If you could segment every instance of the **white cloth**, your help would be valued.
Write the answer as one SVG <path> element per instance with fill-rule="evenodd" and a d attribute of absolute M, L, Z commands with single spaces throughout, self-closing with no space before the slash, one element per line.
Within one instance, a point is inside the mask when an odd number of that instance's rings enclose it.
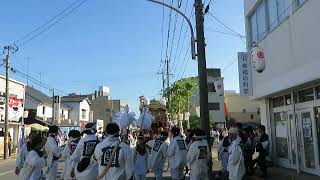
<path fill-rule="evenodd" d="M 147 152 L 143 155 L 141 155 L 137 152 L 136 152 L 134 160 L 135 160 L 135 164 L 134 162 L 135 167 L 134 172 L 135 176 L 142 175 L 144 175 L 145 176 L 147 172 L 147 164 L 148 152 Z"/>
<path fill-rule="evenodd" d="M 80 160 L 85 156 L 83 155 L 89 154 L 91 151 L 93 154 L 95 146 L 98 142 L 97 141 L 97 137 L 94 135 L 96 134 L 90 134 L 86 136 L 79 141 L 76 148 L 74 152 L 70 158 L 71 164 L 71 168 L 75 168 L 75 167 Z M 90 144 L 87 143 L 90 142 Z M 84 146 L 87 145 L 87 147 Z"/>
<path fill-rule="evenodd" d="M 61 158 L 64 160 L 65 160 L 64 165 L 63 174 L 62 172 L 62 177 L 65 179 L 74 179 L 70 176 L 72 169 L 72 160 L 71 162 L 70 158 L 77 145 L 77 143 L 75 139 L 74 138 L 70 138 L 65 146 L 63 151 L 62 154 Z"/>
<path fill-rule="evenodd" d="M 41 158 L 36 151 L 33 150 L 29 152 L 25 160 L 24 166 L 23 167 L 19 175 L 19 180 L 38 180 L 41 178 L 42 174 L 42 169 L 45 165 L 45 160 L 42 156 Z"/>
<path fill-rule="evenodd" d="M 168 147 L 167 154 L 167 155 L 169 159 L 169 164 L 171 172 L 171 175 L 173 179 L 183 179 L 183 173 L 181 175 L 181 172 L 187 164 L 187 146 L 184 140 L 181 136 L 176 136 L 169 142 L 171 142 Z"/>
<path fill-rule="evenodd" d="M 27 147 L 27 143 L 26 143 L 24 144 L 22 145 L 24 146 L 21 146 L 19 154 L 16 160 L 16 166 L 19 170 L 19 172 L 22 168 L 26 157 L 27 157 L 28 153 Z"/>
<path fill-rule="evenodd" d="M 157 179 L 158 179 L 162 177 L 164 166 L 167 155 L 168 144 L 165 140 L 164 142 L 158 138 L 154 141 L 152 150 L 150 160 L 150 166 L 152 170 L 154 170 Z"/>
<path fill-rule="evenodd" d="M 151 164 L 151 156 L 152 152 L 153 144 L 155 140 L 153 138 L 151 141 L 150 139 L 147 143 L 148 149 L 147 147 L 148 154 L 147 165 L 148 169 L 152 169 Z"/>
<path fill-rule="evenodd" d="M 57 169 L 58 164 L 57 160 L 53 160 L 54 157 L 60 157 L 62 150 L 58 145 L 54 137 L 49 136 L 45 145 L 45 151 L 47 155 L 47 160 L 46 158 L 47 164 L 46 174 L 47 178 L 45 179 L 50 180 L 54 180 L 56 179 Z M 50 175 L 52 174 L 56 174 L 54 176 Z"/>
<path fill-rule="evenodd" d="M 98 165 L 97 161 L 93 159 L 93 156 L 91 156 L 90 160 L 90 164 L 88 166 L 85 170 L 81 172 L 77 171 L 77 167 L 76 165 L 75 172 L 75 178 L 78 180 L 97 180 L 98 172 Z"/>
<path fill-rule="evenodd" d="M 130 179 L 133 174 L 134 168 L 134 164 L 133 160 L 132 151 L 129 146 L 129 145 L 126 144 L 121 142 L 119 146 L 118 151 L 115 155 L 113 161 L 109 170 L 105 176 L 104 180 L 126 180 Z M 98 144 L 95 150 L 94 155 L 98 161 L 99 168 L 98 169 L 99 175 L 103 172 L 106 167 L 111 156 L 112 152 L 114 148 L 118 143 L 119 142 L 119 138 L 111 137 L 106 137 L 102 142 Z"/>
<path fill-rule="evenodd" d="M 230 147 L 229 152 L 229 156 L 228 167 L 227 167 L 229 174 L 229 180 L 241 180 L 243 177 L 245 173 L 245 167 L 243 155 L 241 148 L 239 144 L 240 144 L 241 139 L 238 137 L 237 139 L 233 141 Z"/>
<path fill-rule="evenodd" d="M 221 161 L 221 165 L 222 169 L 223 172 L 227 171 L 227 168 L 229 156 L 229 147 L 231 146 L 225 147 L 223 147 L 224 138 L 218 145 L 217 147 L 218 151 L 218 160 Z"/>
<path fill-rule="evenodd" d="M 187 155 L 187 161 L 189 164 L 191 169 L 190 174 L 190 178 L 191 176 L 195 179 L 204 180 L 210 179 L 208 177 L 208 164 L 211 156 L 207 141 L 204 139 L 200 140 L 202 141 L 196 141 L 191 144 Z"/>

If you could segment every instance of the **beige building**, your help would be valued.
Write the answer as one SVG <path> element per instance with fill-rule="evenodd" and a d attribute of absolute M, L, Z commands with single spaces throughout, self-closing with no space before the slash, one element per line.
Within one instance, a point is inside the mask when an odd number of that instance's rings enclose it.
<path fill-rule="evenodd" d="M 249 97 L 244 96 L 240 96 L 240 94 L 235 91 L 225 91 L 225 98 L 226 114 L 227 120 L 233 119 L 237 122 L 246 123 L 251 123 L 260 124 L 261 119 L 260 116 L 260 105 L 258 102 L 254 101 L 250 101 Z"/>

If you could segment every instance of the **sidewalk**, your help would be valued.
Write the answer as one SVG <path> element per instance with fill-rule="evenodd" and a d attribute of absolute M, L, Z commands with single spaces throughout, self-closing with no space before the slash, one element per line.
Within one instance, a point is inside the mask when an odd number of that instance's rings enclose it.
<path fill-rule="evenodd" d="M 272 167 L 268 168 L 268 175 L 270 175 L 266 178 L 264 179 L 281 180 L 307 180 L 305 179 L 312 180 L 320 180 L 320 177 L 303 173 L 298 174 L 295 170 L 288 169 L 274 166 L 275 167 Z M 217 158 L 217 152 L 216 148 L 213 148 L 212 150 L 213 164 L 213 171 L 216 172 L 220 170 L 221 169 L 220 164 Z M 257 177 L 259 176 L 254 176 L 246 178 L 246 180 L 265 180 L 262 178 Z M 222 178 L 215 178 L 215 180 L 225 180 Z"/>
<path fill-rule="evenodd" d="M 13 154 L 5 160 L 4 158 L 3 160 L 3 155 L 0 156 L 0 165 L 9 163 L 10 162 L 15 161 L 18 155 L 19 154 Z"/>

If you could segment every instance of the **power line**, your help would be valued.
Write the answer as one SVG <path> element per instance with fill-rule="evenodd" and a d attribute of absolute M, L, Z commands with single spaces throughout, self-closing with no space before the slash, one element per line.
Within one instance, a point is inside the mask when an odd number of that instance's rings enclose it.
<path fill-rule="evenodd" d="M 164 37 L 163 35 L 164 31 L 164 27 L 165 13 L 165 8 L 163 5 L 162 14 L 162 18 L 161 33 L 161 52 L 160 61 L 160 65 L 158 70 L 158 74 L 161 70 L 161 68 L 163 60 L 162 58 L 163 56 L 163 48 L 164 44 L 163 46 L 164 41 Z M 162 1 L 164 4 L 164 0 Z"/>
<path fill-rule="evenodd" d="M 189 47 L 185 55 L 184 60 L 185 61 L 187 62 L 185 64 L 185 66 L 183 72 L 180 78 L 178 79 L 180 79 L 184 76 L 188 62 L 188 61 L 186 61 L 186 59 L 187 55 L 189 54 L 190 46 Z M 190 59 L 191 59 L 190 57 L 189 61 Z"/>
<path fill-rule="evenodd" d="M 172 9 L 170 9 L 169 17 L 168 28 L 167 35 L 166 48 L 166 52 L 165 55 L 167 59 L 168 57 L 168 53 L 169 43 L 170 35 L 171 23 Z M 173 0 L 171 0 L 171 5 L 170 3 L 171 7 L 173 3 Z"/>
<path fill-rule="evenodd" d="M 23 46 L 46 31 L 58 23 L 72 13 L 87 1 L 88 0 L 82 0 L 80 3 L 73 7 L 72 8 L 71 10 L 60 18 L 58 20 L 51 24 L 47 27 L 30 38 L 29 38 L 25 41 L 21 42 L 23 43 L 18 44 L 18 47 L 22 47 Z"/>

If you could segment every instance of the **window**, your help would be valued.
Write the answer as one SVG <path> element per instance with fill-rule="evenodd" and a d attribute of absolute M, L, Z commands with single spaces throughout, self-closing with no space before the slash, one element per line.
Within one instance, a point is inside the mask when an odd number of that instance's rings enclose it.
<path fill-rule="evenodd" d="M 216 92 L 215 88 L 214 83 L 208 83 L 208 92 Z"/>
<path fill-rule="evenodd" d="M 61 114 L 63 115 L 64 114 L 64 110 L 63 109 Z"/>
<path fill-rule="evenodd" d="M 262 1 L 258 6 L 255 11 L 251 14 L 250 18 L 251 28 L 251 41 L 253 42 L 257 42 L 264 38 L 265 37 L 267 28 L 266 27 L 266 16 L 265 5 L 265 1 Z"/>
<path fill-rule="evenodd" d="M 220 103 L 208 103 L 208 109 L 211 110 L 220 110 Z"/>
<path fill-rule="evenodd" d="M 282 96 L 272 99 L 273 105 L 274 108 L 284 106 L 284 103 L 283 96 Z"/>
<path fill-rule="evenodd" d="M 288 159 L 288 143 L 287 139 L 288 137 L 287 128 L 287 124 L 286 113 L 284 112 L 276 112 L 278 113 L 274 113 L 275 130 L 276 146 L 276 154 L 278 158 Z"/>
<path fill-rule="evenodd" d="M 289 94 L 285 96 L 285 101 L 286 105 L 291 105 L 292 104 L 291 95 Z"/>
<path fill-rule="evenodd" d="M 45 106 L 43 106 L 42 109 L 42 114 L 45 115 Z"/>
<path fill-rule="evenodd" d="M 247 112 L 245 107 L 244 109 L 243 107 L 242 112 L 242 113 L 246 113 Z"/>
<path fill-rule="evenodd" d="M 252 121 L 254 119 L 254 115 L 252 113 L 250 118 L 251 118 Z"/>
<path fill-rule="evenodd" d="M 84 109 L 81 110 L 81 115 L 82 119 L 86 119 L 86 112 L 88 112 Z"/>
<path fill-rule="evenodd" d="M 307 0 L 297 0 L 297 3 L 298 7 L 303 5 L 306 1 Z"/>
<path fill-rule="evenodd" d="M 300 102 L 299 100 L 300 103 L 314 100 L 314 95 L 313 88 L 309 88 L 311 89 L 307 89 L 299 92 L 299 98 Z"/>
<path fill-rule="evenodd" d="M 317 87 L 316 90 L 317 95 L 317 99 L 320 99 L 320 87 Z"/>
<path fill-rule="evenodd" d="M 257 114 L 260 115 L 260 107 L 258 107 L 257 110 Z"/>

